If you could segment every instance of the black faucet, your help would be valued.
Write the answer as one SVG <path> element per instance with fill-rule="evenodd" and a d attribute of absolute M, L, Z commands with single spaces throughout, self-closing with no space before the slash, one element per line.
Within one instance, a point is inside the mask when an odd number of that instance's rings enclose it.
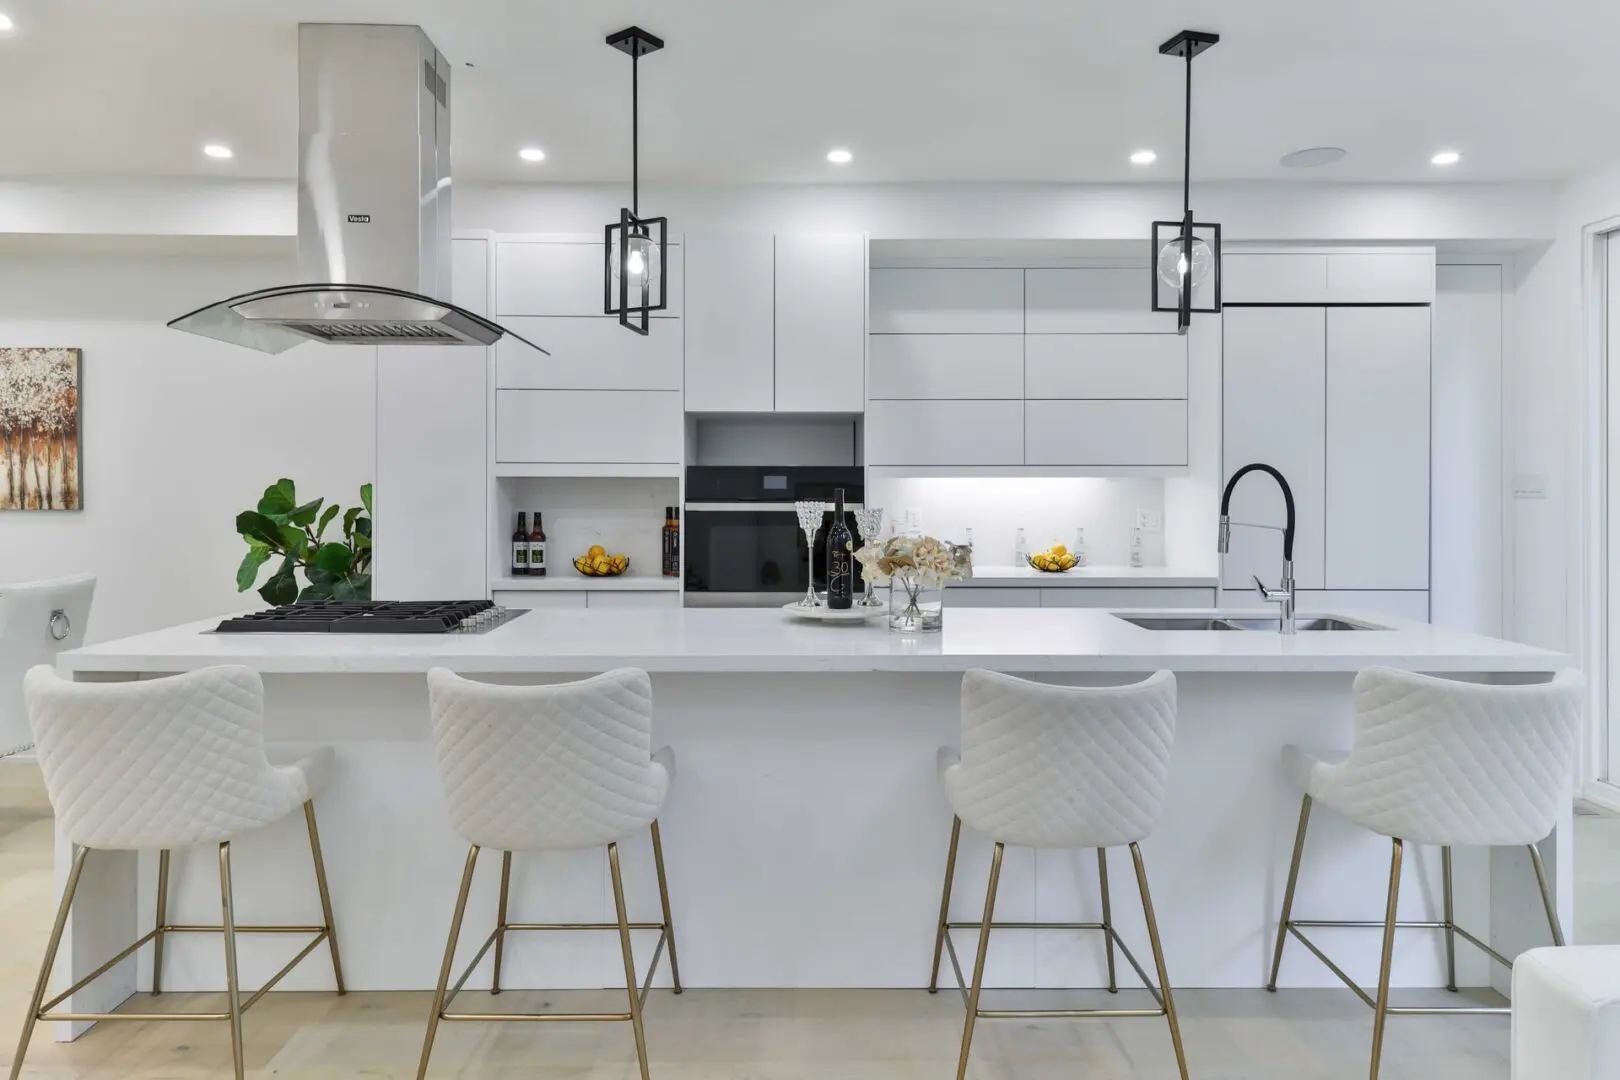
<path fill-rule="evenodd" d="M 1281 605 L 1279 628 L 1282 634 L 1295 634 L 1295 587 L 1293 569 L 1293 551 L 1296 523 L 1295 505 L 1290 486 L 1284 477 L 1275 467 L 1262 463 L 1252 463 L 1237 470 L 1228 481 L 1223 492 L 1220 507 L 1218 551 L 1221 555 L 1229 552 L 1232 522 L 1229 515 L 1231 496 L 1238 482 L 1249 473 L 1256 471 L 1267 473 L 1277 482 L 1285 500 L 1286 523 L 1283 529 L 1283 563 L 1282 580 L 1278 589 L 1270 589 L 1256 576 L 1254 580 L 1257 590 L 1266 601 Z M 1276 526 L 1254 525 L 1235 523 L 1249 527 L 1275 529 Z"/>

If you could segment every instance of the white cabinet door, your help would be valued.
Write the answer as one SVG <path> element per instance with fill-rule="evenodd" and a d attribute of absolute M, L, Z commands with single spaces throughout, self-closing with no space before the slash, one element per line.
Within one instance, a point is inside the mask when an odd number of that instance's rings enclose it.
<path fill-rule="evenodd" d="M 587 607 L 594 610 L 633 609 L 665 609 L 681 607 L 681 593 L 674 591 L 588 591 Z"/>
<path fill-rule="evenodd" d="M 682 320 L 659 320 L 645 336 L 622 327 L 616 319 L 573 317 L 544 318 L 509 316 L 503 320 L 508 327 L 551 351 L 548 357 L 511 338 L 503 338 L 496 346 L 497 387 L 509 389 L 681 390 L 682 375 Z"/>
<path fill-rule="evenodd" d="M 1148 399 L 1185 399 L 1188 394 L 1188 337 L 1174 334 L 1092 334 L 1084 335 L 1032 335 L 1025 339 L 1025 395 L 1029 398 Z"/>
<path fill-rule="evenodd" d="M 1034 466 L 1146 466 L 1185 467 L 1188 463 L 1188 418 L 1186 401 L 1076 401 L 1030 400 L 1025 403 L 1025 463 Z"/>
<path fill-rule="evenodd" d="M 1376 251 L 1229 252 L 1222 257 L 1222 301 L 1229 303 L 1288 304 L 1429 304 L 1435 295 L 1435 254 L 1433 248 L 1407 248 Z"/>
<path fill-rule="evenodd" d="M 1018 334 L 884 334 L 869 337 L 869 398 L 876 399 L 1015 399 L 1023 396 L 1025 338 Z"/>
<path fill-rule="evenodd" d="M 1139 269 L 1032 269 L 1025 272 L 1025 333 L 1032 334 L 1095 333 L 1162 333 L 1174 330 L 1174 315 L 1151 311 L 1150 279 L 1146 267 Z"/>
<path fill-rule="evenodd" d="M 685 335 L 685 405 L 688 412 L 771 412 L 775 403 L 775 239 L 771 234 L 687 234 L 684 245 L 687 292 L 683 320 Z"/>
<path fill-rule="evenodd" d="M 826 233 L 776 236 L 775 305 L 775 411 L 858 413 L 864 408 L 866 244 L 864 234 Z"/>
<path fill-rule="evenodd" d="M 1327 258 L 1327 291 L 1330 302 L 1337 304 L 1428 304 L 1434 301 L 1436 280 L 1435 254 L 1433 249 L 1375 252 L 1342 252 L 1329 254 Z"/>
<path fill-rule="evenodd" d="M 1223 482 L 1246 463 L 1262 462 L 1277 468 L 1289 481 L 1296 503 L 1297 533 L 1294 553 L 1296 582 L 1299 588 L 1321 588 L 1325 586 L 1324 558 L 1326 467 L 1325 427 L 1326 361 L 1326 314 L 1323 308 L 1228 308 L 1223 314 Z M 1282 559 L 1280 535 L 1276 531 L 1233 528 L 1230 553 L 1223 559 L 1222 580 L 1227 587 L 1246 588 L 1256 573 L 1271 585 L 1277 583 Z M 1235 489 L 1230 509 L 1233 521 L 1281 526 L 1285 520 L 1284 501 L 1276 484 L 1264 474 L 1250 474 Z"/>
<path fill-rule="evenodd" d="M 1015 269 L 931 268 L 881 269 L 871 270 L 871 333 L 876 334 L 1016 334 L 1024 331 L 1024 270 Z"/>
<path fill-rule="evenodd" d="M 679 392 L 500 390 L 496 391 L 496 441 L 498 462 L 557 463 L 680 463 L 682 454 L 684 422 Z"/>
<path fill-rule="evenodd" d="M 1331 308 L 1327 311 L 1326 390 L 1326 587 L 1336 589 L 1428 589 L 1429 579 L 1430 421 L 1431 330 L 1428 307 Z M 1278 397 L 1284 412 L 1289 399 Z"/>
<path fill-rule="evenodd" d="M 492 592 L 493 603 L 515 610 L 550 610 L 565 609 L 584 610 L 587 606 L 587 594 L 583 591 L 497 591 Z M 534 618 L 539 616 L 530 615 L 524 618 Z"/>
<path fill-rule="evenodd" d="M 1221 266 L 1222 303 L 1297 303 L 1320 304 L 1327 300 L 1328 256 L 1323 253 L 1251 253 L 1231 252 L 1223 255 Z"/>
<path fill-rule="evenodd" d="M 602 241 L 511 241 L 498 242 L 496 258 L 496 299 L 498 316 L 590 316 L 610 318 L 604 314 L 605 278 Z M 681 246 L 671 242 L 667 257 L 667 309 L 653 313 L 653 318 L 675 318 L 680 316 L 682 299 Z"/>
<path fill-rule="evenodd" d="M 870 401 L 865 417 L 867 462 L 874 465 L 943 466 L 992 465 L 1021 465 L 1024 460 L 1024 403 L 1017 401 Z"/>
<path fill-rule="evenodd" d="M 1189 609 L 1209 609 L 1215 607 L 1215 589 L 1160 587 L 1095 587 L 1069 586 L 1041 589 L 1043 607 L 1100 608 Z"/>
<path fill-rule="evenodd" d="M 1040 590 L 1026 587 L 1000 588 L 967 585 L 957 586 L 947 586 L 946 607 L 975 608 L 1037 608 L 1041 606 Z"/>
<path fill-rule="evenodd" d="M 1358 612 L 1369 612 L 1425 622 L 1429 621 L 1430 595 L 1427 591 L 1388 591 L 1384 590 L 1322 591 L 1311 590 L 1298 593 L 1298 611 L 1301 616 L 1347 614 Z M 1256 606 L 1254 594 L 1250 593 L 1250 606 Z"/>

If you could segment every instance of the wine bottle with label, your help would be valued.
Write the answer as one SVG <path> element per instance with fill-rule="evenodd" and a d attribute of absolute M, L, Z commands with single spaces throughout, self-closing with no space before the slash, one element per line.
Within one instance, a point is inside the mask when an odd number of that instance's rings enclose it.
<path fill-rule="evenodd" d="M 667 535 L 667 563 L 664 576 L 672 579 L 680 576 L 681 559 L 680 550 L 680 509 L 677 505 L 670 508 L 670 516 Z"/>
<path fill-rule="evenodd" d="M 529 576 L 529 537 L 526 512 L 519 512 L 517 518 L 517 527 L 512 537 L 511 570 L 512 576 Z"/>
<path fill-rule="evenodd" d="M 531 576 L 547 576 L 547 561 L 546 557 L 547 539 L 541 522 L 541 513 L 537 511 L 534 515 L 534 527 L 528 538 L 529 572 Z"/>
<path fill-rule="evenodd" d="M 844 489 L 835 489 L 833 516 L 827 539 L 827 607 L 831 610 L 850 610 L 853 604 L 855 583 L 853 538 L 846 522 Z"/>

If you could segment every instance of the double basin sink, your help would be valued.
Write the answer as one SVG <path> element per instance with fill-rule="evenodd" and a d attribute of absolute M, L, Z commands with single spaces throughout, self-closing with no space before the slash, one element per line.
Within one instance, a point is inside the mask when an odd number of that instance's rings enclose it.
<path fill-rule="evenodd" d="M 1280 619 L 1228 617 L 1218 615 L 1176 616 L 1143 616 L 1116 614 L 1116 618 L 1143 629 L 1158 631 L 1254 631 L 1280 633 Z M 1389 628 L 1336 617 L 1303 616 L 1295 619 L 1295 629 L 1300 632 L 1330 632 L 1384 630 Z"/>

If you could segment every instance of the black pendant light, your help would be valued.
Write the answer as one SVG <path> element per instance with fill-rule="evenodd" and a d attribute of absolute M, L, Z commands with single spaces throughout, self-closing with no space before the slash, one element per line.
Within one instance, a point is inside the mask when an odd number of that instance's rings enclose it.
<path fill-rule="evenodd" d="M 645 336 L 650 330 L 650 313 L 667 308 L 667 217 L 644 218 L 639 215 L 639 94 L 638 75 L 639 57 L 663 49 L 664 41 L 634 25 L 607 37 L 606 44 L 629 55 L 632 61 L 632 199 L 630 208 L 621 208 L 619 220 L 606 226 L 604 260 L 604 314 L 619 316 L 619 324 Z"/>
<path fill-rule="evenodd" d="M 1195 221 L 1190 205 L 1192 74 L 1192 59 L 1218 42 L 1219 35 L 1185 29 L 1159 47 L 1160 54 L 1184 58 L 1186 74 L 1183 217 L 1180 221 L 1155 221 L 1152 225 L 1152 311 L 1176 311 L 1178 332 L 1186 333 L 1194 313 L 1218 313 L 1221 309 L 1221 225 Z M 1209 306 L 1194 306 L 1193 295 L 1208 282 Z"/>

